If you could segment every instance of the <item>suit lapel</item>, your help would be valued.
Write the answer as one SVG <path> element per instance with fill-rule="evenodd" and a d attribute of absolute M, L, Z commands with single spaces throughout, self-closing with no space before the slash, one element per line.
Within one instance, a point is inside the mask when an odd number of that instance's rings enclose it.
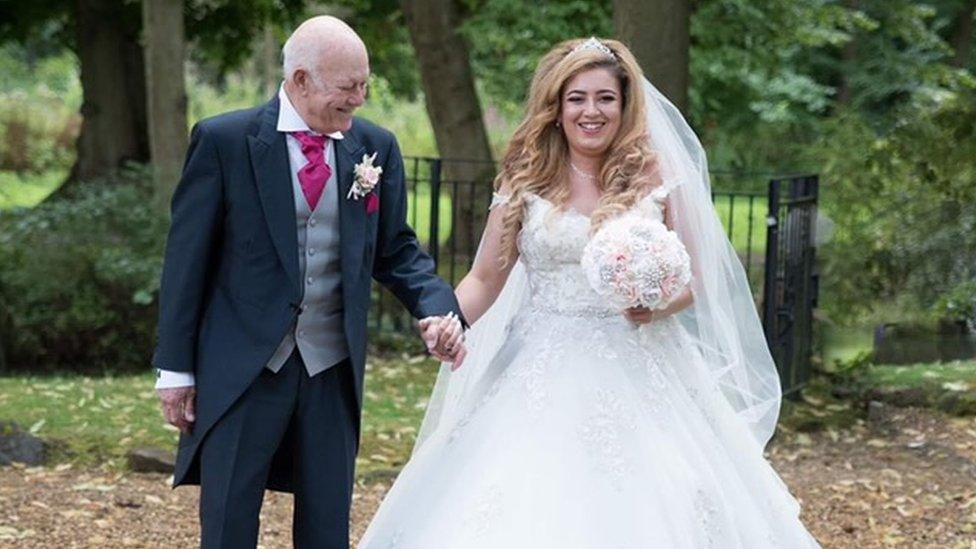
<path fill-rule="evenodd" d="M 350 287 L 347 283 L 353 281 L 358 276 L 365 244 L 365 206 L 362 200 L 346 199 L 353 182 L 355 164 L 360 161 L 365 149 L 350 131 L 345 134 L 343 140 L 336 140 L 336 166 L 338 174 L 339 194 L 340 237 L 343 289 Z"/>
<path fill-rule="evenodd" d="M 295 201 L 290 175 L 291 169 L 289 164 L 287 147 L 284 134 L 277 131 L 277 124 L 279 101 L 275 98 L 265 106 L 262 112 L 259 130 L 257 136 L 248 136 L 251 164 L 269 232 L 279 257 L 296 291 L 300 291 L 299 269 Z"/>

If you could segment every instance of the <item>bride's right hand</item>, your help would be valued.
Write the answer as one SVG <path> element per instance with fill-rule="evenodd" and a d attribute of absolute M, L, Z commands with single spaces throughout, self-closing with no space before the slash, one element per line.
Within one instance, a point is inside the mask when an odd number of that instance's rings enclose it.
<path fill-rule="evenodd" d="M 440 361 L 453 363 L 452 369 L 457 369 L 463 361 L 464 353 L 464 329 L 458 317 L 452 312 L 447 315 L 429 317 L 419 320 L 418 325 L 421 332 L 421 337 L 427 347 L 428 352 Z"/>
<path fill-rule="evenodd" d="M 652 321 L 657 311 L 644 307 L 633 307 L 625 310 L 624 315 L 627 320 L 636 325 L 646 324 Z"/>

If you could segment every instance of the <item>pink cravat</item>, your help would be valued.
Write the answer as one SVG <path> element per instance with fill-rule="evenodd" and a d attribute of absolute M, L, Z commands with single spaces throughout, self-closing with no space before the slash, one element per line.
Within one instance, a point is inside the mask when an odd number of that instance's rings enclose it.
<path fill-rule="evenodd" d="M 308 163 L 298 171 L 298 178 L 310 210 L 314 211 L 324 189 L 325 185 L 331 174 L 331 169 L 325 160 L 324 148 L 329 137 L 322 135 L 314 135 L 308 132 L 293 132 L 290 134 L 300 142 L 303 155 L 307 158 Z"/>

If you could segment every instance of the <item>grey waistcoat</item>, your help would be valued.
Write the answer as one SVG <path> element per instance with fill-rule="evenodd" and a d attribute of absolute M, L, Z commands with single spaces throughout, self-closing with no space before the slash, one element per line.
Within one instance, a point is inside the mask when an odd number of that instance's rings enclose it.
<path fill-rule="evenodd" d="M 277 373 L 297 346 L 310 377 L 324 371 L 350 356 L 343 328 L 343 306 L 341 296 L 341 286 L 338 179 L 335 174 L 334 145 L 327 148 L 327 160 L 333 171 L 314 212 L 310 211 L 302 190 L 295 177 L 291 177 L 296 209 L 299 266 L 303 287 L 303 295 L 295 328 L 287 334 L 266 366 Z"/>

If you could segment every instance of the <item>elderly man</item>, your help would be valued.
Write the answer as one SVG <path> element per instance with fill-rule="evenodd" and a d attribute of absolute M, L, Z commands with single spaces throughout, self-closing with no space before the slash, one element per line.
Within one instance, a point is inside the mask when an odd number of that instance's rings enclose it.
<path fill-rule="evenodd" d="M 202 547 L 255 547 L 259 515 L 265 488 L 295 493 L 293 540 L 296 547 L 348 547 L 348 524 L 361 412 L 371 277 L 387 286 L 421 322 L 422 336 L 434 356 L 458 364 L 464 355 L 459 307 L 450 286 L 436 276 L 433 262 L 421 249 L 412 230 L 405 224 L 405 187 L 401 154 L 392 134 L 352 115 L 365 99 L 369 70 L 367 50 L 355 31 L 336 18 L 319 16 L 303 23 L 284 45 L 284 82 L 277 96 L 265 105 L 204 120 L 194 128 L 184 170 L 172 204 L 172 218 L 161 284 L 159 342 L 153 361 L 159 373 L 157 386 L 166 419 L 182 431 L 173 484 L 199 484 Z"/>

